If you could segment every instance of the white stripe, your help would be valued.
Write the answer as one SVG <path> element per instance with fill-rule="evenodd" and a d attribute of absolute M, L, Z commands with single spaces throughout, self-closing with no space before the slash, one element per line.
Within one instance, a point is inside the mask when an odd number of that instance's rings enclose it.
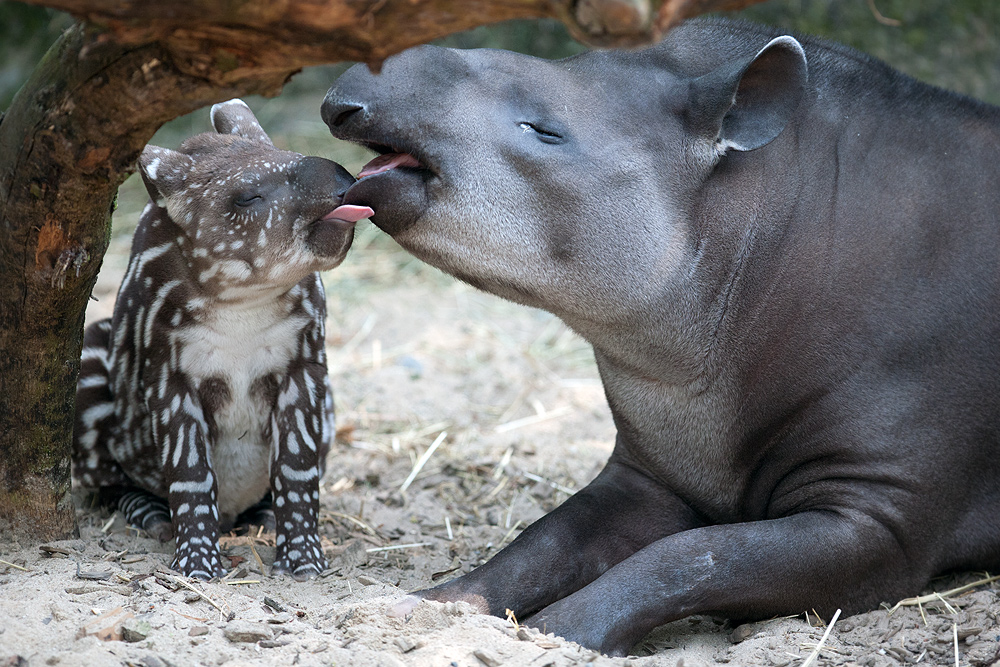
<path fill-rule="evenodd" d="M 149 348 L 151 344 L 153 325 L 156 315 L 166 299 L 166 295 L 174 288 L 181 284 L 181 280 L 172 280 L 160 287 L 157 291 L 155 299 L 146 317 L 144 337 L 145 348 Z"/>
<path fill-rule="evenodd" d="M 83 389 L 103 386 L 107 384 L 107 379 L 106 375 L 97 374 L 79 378 L 78 388 Z"/>
<path fill-rule="evenodd" d="M 114 412 L 114 405 L 111 401 L 92 406 L 86 409 L 81 416 L 81 419 L 84 423 L 87 429 L 93 428 L 97 421 L 106 418 Z"/>
<path fill-rule="evenodd" d="M 282 476 L 291 481 L 309 482 L 317 477 L 317 469 L 314 467 L 304 470 L 296 470 L 291 468 L 287 465 L 283 464 L 281 467 Z"/>

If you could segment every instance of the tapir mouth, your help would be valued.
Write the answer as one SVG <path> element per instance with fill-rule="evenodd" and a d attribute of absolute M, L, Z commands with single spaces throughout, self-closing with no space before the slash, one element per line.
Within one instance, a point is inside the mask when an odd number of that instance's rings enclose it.
<path fill-rule="evenodd" d="M 420 161 L 409 153 L 397 153 L 389 152 L 380 155 L 367 163 L 358 174 L 357 179 L 359 180 L 395 169 L 404 168 L 409 168 L 420 169 L 424 168 Z"/>

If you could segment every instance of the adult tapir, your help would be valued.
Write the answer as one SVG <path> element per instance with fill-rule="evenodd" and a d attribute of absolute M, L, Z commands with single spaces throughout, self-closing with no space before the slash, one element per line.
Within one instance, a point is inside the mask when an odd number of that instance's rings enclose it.
<path fill-rule="evenodd" d="M 502 51 L 417 48 L 388 60 L 379 76 L 358 65 L 338 79 L 321 110 L 334 135 L 383 153 L 365 168 L 343 201 L 375 208 L 374 222 L 415 255 L 490 293 L 551 311 L 592 344 L 618 432 L 614 453 L 597 478 L 477 570 L 417 595 L 431 600 L 464 600 L 493 615 L 510 609 L 530 624 L 608 653 L 621 654 L 656 625 L 699 612 L 745 619 L 803 612 L 859 612 L 918 592 L 936 572 L 957 568 L 1000 569 L 1000 109 L 915 81 L 853 50 L 823 41 L 782 36 L 768 27 L 701 19 L 678 27 L 662 44 L 640 52 L 594 52 L 554 62 Z M 396 607 L 403 614 L 416 603 L 413 597 Z"/>

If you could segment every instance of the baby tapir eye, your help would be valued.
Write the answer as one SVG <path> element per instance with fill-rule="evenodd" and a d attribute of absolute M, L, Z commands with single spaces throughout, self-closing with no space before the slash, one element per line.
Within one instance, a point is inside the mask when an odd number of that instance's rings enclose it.
<path fill-rule="evenodd" d="M 248 207 L 260 201 L 264 201 L 262 195 L 254 192 L 245 192 L 237 195 L 234 200 L 234 204 L 239 207 Z"/>

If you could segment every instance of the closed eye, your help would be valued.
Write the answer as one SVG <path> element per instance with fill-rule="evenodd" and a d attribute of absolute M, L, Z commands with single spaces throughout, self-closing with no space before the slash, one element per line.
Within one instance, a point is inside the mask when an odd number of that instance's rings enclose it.
<path fill-rule="evenodd" d="M 250 206 L 258 201 L 262 201 L 264 199 L 261 195 L 253 193 L 244 193 L 237 195 L 234 201 L 235 205 L 243 208 Z"/>
<path fill-rule="evenodd" d="M 525 122 L 520 122 L 519 127 L 523 133 L 534 133 L 541 142 L 552 144 L 560 144 L 565 141 L 565 137 L 561 134 L 549 128 L 543 127 L 533 123 Z"/>

